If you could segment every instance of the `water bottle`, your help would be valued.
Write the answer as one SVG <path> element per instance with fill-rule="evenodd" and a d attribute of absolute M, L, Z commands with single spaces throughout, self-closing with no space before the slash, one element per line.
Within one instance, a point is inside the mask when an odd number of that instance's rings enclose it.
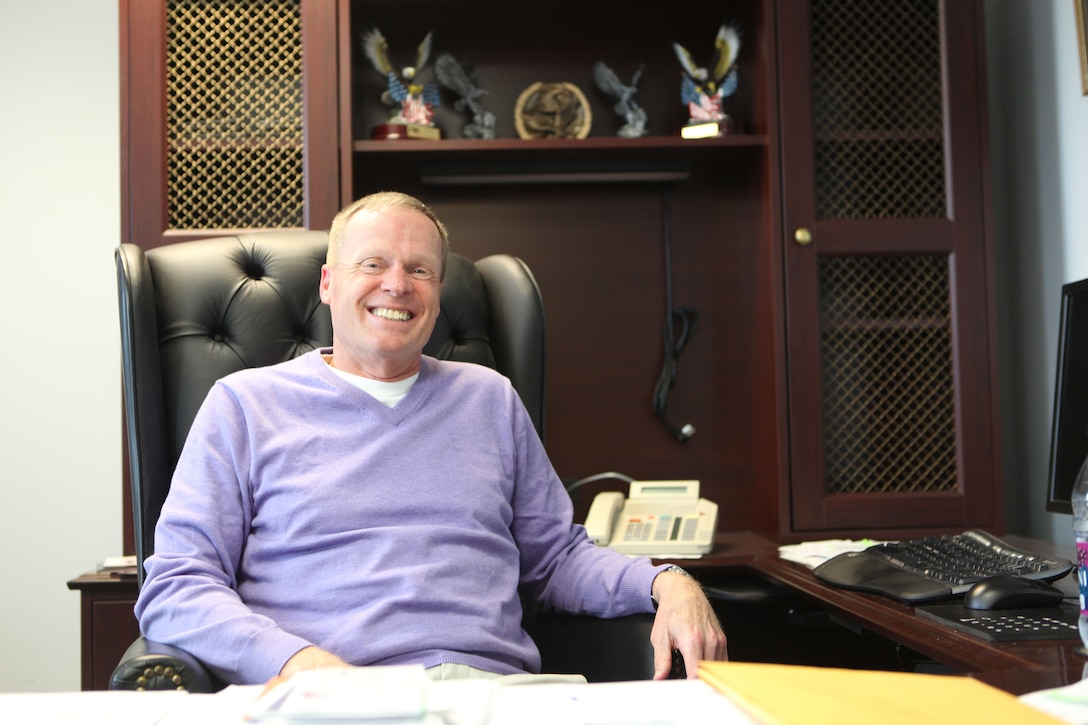
<path fill-rule="evenodd" d="M 1078 624 L 1083 650 L 1082 654 L 1088 654 L 1088 457 L 1079 470 L 1072 492 L 1073 530 L 1077 551 L 1077 573 L 1079 589 L 1080 613 Z"/>

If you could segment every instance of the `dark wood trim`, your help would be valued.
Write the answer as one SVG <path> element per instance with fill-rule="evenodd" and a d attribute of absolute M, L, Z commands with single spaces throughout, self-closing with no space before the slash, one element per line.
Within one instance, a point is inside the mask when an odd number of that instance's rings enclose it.
<path fill-rule="evenodd" d="M 303 150 L 305 210 L 304 223 L 307 229 L 327 229 L 340 206 L 339 131 L 339 63 L 337 5 L 327 0 L 302 0 L 301 17 L 303 60 L 304 143 Z"/>
<path fill-rule="evenodd" d="M 339 127 L 338 141 L 339 145 L 340 195 L 339 204 L 341 208 L 347 206 L 354 198 L 353 179 L 354 151 L 352 147 L 353 136 L 352 81 L 352 34 L 350 18 L 351 0 L 337 0 L 337 7 L 339 30 L 337 37 L 338 45 L 338 59 Z"/>
<path fill-rule="evenodd" d="M 160 246 L 167 224 L 166 121 L 166 3 L 119 0 L 122 22 L 121 48 L 122 150 L 122 241 L 136 243 L 146 247 Z"/>

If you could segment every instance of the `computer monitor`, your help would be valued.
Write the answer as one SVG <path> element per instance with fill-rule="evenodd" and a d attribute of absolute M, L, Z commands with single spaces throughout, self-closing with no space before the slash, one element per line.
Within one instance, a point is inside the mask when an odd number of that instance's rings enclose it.
<path fill-rule="evenodd" d="M 1072 514 L 1071 493 L 1076 477 L 1088 453 L 1088 279 L 1062 285 L 1058 353 L 1051 441 L 1047 511 Z"/>

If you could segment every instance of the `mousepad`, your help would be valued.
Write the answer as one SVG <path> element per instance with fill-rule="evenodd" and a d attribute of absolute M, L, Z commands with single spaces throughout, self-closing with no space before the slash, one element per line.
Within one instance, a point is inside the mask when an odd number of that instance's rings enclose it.
<path fill-rule="evenodd" d="M 1026 609 L 992 610 L 977 610 L 964 608 L 961 602 L 937 605 L 917 606 L 914 610 L 921 615 L 938 621 L 960 631 L 994 642 L 1015 641 L 1080 639 L 1078 628 L 1079 604 L 1064 602 L 1057 606 L 1037 607 Z"/>

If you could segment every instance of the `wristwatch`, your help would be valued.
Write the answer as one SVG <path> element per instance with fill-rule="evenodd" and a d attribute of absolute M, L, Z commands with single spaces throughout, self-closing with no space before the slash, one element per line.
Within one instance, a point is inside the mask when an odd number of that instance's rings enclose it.
<path fill-rule="evenodd" d="M 695 579 L 689 572 L 682 568 L 676 565 L 668 565 L 661 573 L 668 572 L 672 572 L 691 579 Z"/>

